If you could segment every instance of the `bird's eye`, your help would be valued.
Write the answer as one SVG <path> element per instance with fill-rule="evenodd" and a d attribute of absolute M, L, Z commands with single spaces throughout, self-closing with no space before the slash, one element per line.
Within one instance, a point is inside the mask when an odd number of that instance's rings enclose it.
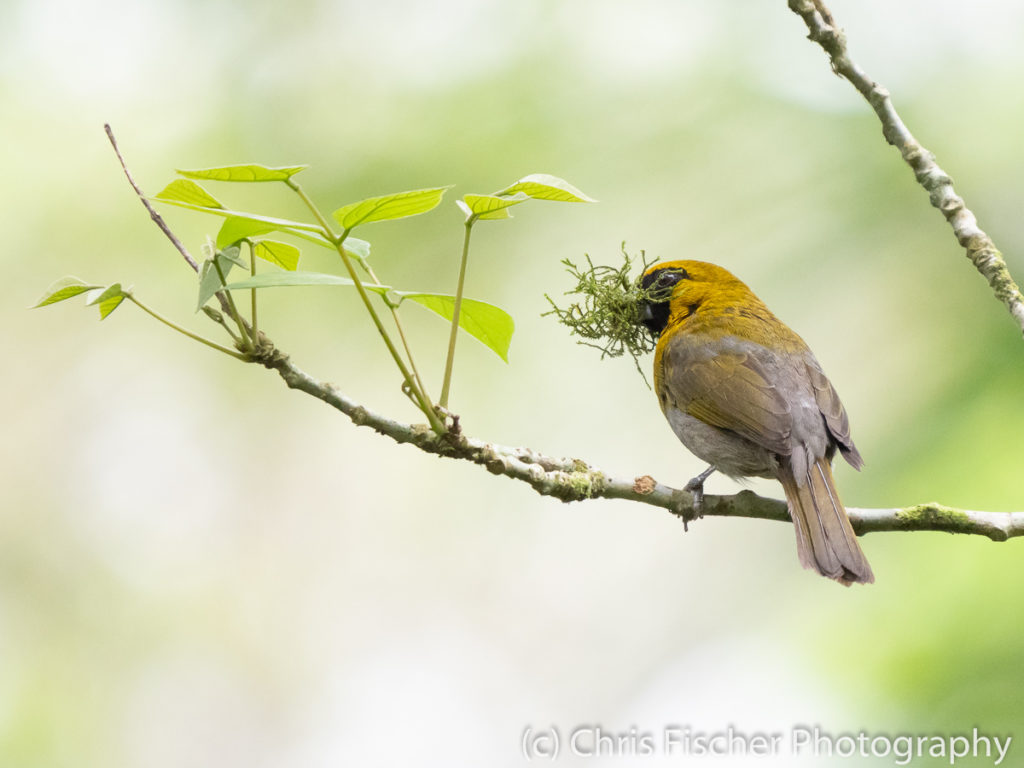
<path fill-rule="evenodd" d="M 685 270 L 664 271 L 658 280 L 658 285 L 661 287 L 669 287 L 677 283 L 686 277 L 686 273 Z"/>
<path fill-rule="evenodd" d="M 670 292 L 672 286 L 689 276 L 684 269 L 662 269 L 648 274 L 642 279 L 641 288 L 645 290 L 652 290 L 659 293 L 664 292 Z"/>

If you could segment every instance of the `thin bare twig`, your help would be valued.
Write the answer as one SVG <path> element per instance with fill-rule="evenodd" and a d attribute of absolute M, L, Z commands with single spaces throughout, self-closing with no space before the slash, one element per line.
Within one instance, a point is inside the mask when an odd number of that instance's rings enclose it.
<path fill-rule="evenodd" d="M 809 39 L 821 46 L 828 55 L 834 72 L 849 81 L 869 103 L 881 122 L 885 139 L 899 150 L 904 160 L 912 169 L 918 182 L 929 194 L 931 204 L 941 212 L 952 227 L 958 241 L 977 270 L 986 278 L 997 299 L 1002 301 L 1024 333 L 1024 296 L 1010 274 L 1004 258 L 991 239 L 979 226 L 975 216 L 954 189 L 951 178 L 936 162 L 934 156 L 917 141 L 897 113 L 887 90 L 869 77 L 849 56 L 844 33 L 836 24 L 831 13 L 822 0 L 788 0 L 789 7 L 803 19 L 809 31 Z"/>
<path fill-rule="evenodd" d="M 110 124 L 104 124 L 104 128 L 111 145 L 117 157 L 126 178 L 152 219 L 183 257 L 190 267 L 197 273 L 199 272 L 198 264 L 181 241 L 171 230 L 160 215 L 153 207 L 149 200 L 135 181 L 127 166 L 123 156 L 120 151 Z M 232 311 L 224 291 L 220 290 L 214 294 L 223 311 L 227 313 Z M 239 328 L 245 333 L 246 329 L 251 330 L 249 323 L 242 318 L 236 318 L 240 324 Z M 228 328 L 229 334 L 234 335 Z"/>
<path fill-rule="evenodd" d="M 105 123 L 104 129 L 126 177 L 141 202 L 149 213 L 151 218 L 180 253 L 192 269 L 198 273 L 199 269 L 198 264 L 182 243 L 166 224 L 160 215 L 153 207 L 132 176 L 121 153 L 110 125 Z"/>

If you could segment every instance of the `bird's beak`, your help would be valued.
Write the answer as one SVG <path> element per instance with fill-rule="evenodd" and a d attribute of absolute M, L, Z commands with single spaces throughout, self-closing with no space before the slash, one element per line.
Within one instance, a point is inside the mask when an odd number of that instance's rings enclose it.
<path fill-rule="evenodd" d="M 650 302 L 645 301 L 641 305 L 639 311 L 639 316 L 640 322 L 646 324 L 654 319 L 654 315 L 653 308 Z"/>

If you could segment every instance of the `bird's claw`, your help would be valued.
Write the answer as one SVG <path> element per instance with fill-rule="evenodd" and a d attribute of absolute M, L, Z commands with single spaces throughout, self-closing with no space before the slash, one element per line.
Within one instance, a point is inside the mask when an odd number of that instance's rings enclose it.
<path fill-rule="evenodd" d="M 684 490 L 691 494 L 694 517 L 701 519 L 704 515 L 704 502 L 703 479 L 698 477 L 692 479 L 684 486 Z"/>
<path fill-rule="evenodd" d="M 692 479 L 684 486 L 684 490 L 691 494 L 693 511 L 696 518 L 703 518 L 704 514 L 704 482 L 715 470 L 714 466 L 709 466 L 708 468 Z"/>

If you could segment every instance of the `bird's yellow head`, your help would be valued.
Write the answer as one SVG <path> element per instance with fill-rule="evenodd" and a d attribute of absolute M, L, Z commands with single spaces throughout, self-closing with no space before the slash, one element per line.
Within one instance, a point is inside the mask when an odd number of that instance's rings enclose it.
<path fill-rule="evenodd" d="M 639 281 L 641 289 L 648 292 L 649 298 L 640 305 L 640 320 L 653 336 L 658 337 L 667 326 L 694 314 L 699 308 L 709 302 L 720 303 L 742 299 L 748 301 L 753 296 L 748 287 L 727 270 L 712 263 L 690 260 L 677 260 L 654 264 L 646 270 Z"/>

